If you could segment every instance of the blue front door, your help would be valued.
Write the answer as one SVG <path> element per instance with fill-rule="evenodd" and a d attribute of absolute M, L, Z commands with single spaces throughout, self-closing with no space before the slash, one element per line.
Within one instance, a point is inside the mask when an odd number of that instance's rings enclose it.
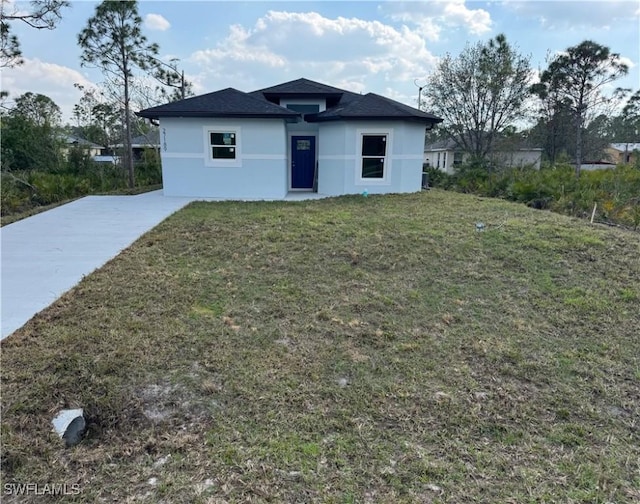
<path fill-rule="evenodd" d="M 315 136 L 291 136 L 291 185 L 292 189 L 307 189 L 311 190 L 314 188 L 315 166 Z"/>

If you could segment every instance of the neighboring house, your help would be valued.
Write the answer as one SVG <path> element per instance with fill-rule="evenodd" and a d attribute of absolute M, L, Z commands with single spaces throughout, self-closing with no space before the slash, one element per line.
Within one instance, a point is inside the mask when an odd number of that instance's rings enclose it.
<path fill-rule="evenodd" d="M 103 146 L 96 144 L 76 135 L 67 135 L 64 137 L 66 146 L 65 145 L 64 152 L 66 158 L 72 148 L 79 148 L 89 155 L 93 161 L 100 163 L 108 163 L 113 164 L 117 163 L 118 159 L 116 156 L 108 155 L 105 148 Z"/>
<path fill-rule="evenodd" d="M 605 159 L 615 164 L 633 164 L 638 158 L 638 151 L 640 151 L 640 143 L 611 143 L 605 150 Z"/>
<path fill-rule="evenodd" d="M 414 192 L 421 190 L 423 150 L 425 131 L 441 121 L 438 117 L 372 93 L 362 95 L 305 79 L 300 79 L 249 93 L 230 88 L 143 110 L 137 115 L 159 122 L 164 193 L 172 196 L 217 197 L 247 199 L 281 199 L 290 191 L 314 191 L 326 195 L 372 193 Z"/>
<path fill-rule="evenodd" d="M 437 168 L 450 174 L 453 174 L 457 166 L 466 161 L 470 155 L 459 148 L 454 140 L 448 139 L 425 146 L 424 155 L 424 163 L 429 166 Z M 543 148 L 533 148 L 520 144 L 518 145 L 500 146 L 489 156 L 493 161 L 501 166 L 510 167 L 519 167 L 530 166 L 536 169 L 540 169 Z"/>
<path fill-rule="evenodd" d="M 638 158 L 638 151 L 640 151 L 640 143 L 613 143 L 604 149 L 604 154 L 601 159 L 591 160 L 585 160 L 581 165 L 581 170 L 596 170 L 614 168 L 619 164 L 634 164 Z"/>
<path fill-rule="evenodd" d="M 64 154 L 66 158 L 72 149 L 80 149 L 87 154 L 92 157 L 100 155 L 102 147 L 100 145 L 96 144 L 78 136 L 69 134 L 64 136 L 64 141 L 65 143 Z"/>
<path fill-rule="evenodd" d="M 158 129 L 152 129 L 148 133 L 139 135 L 132 138 L 132 152 L 134 161 L 141 161 L 145 150 L 149 149 L 153 149 L 159 152 L 160 147 L 159 140 L 159 133 Z M 114 149 L 123 149 L 123 143 L 115 144 Z"/>

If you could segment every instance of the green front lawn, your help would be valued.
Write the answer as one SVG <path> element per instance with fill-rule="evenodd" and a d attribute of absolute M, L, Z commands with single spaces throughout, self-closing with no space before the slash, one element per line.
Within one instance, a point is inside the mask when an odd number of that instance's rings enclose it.
<path fill-rule="evenodd" d="M 2 343 L 2 482 L 7 483 L 79 483 L 82 493 L 65 497 L 64 502 L 222 503 L 226 502 L 629 503 L 640 501 L 640 242 L 638 234 L 592 226 L 580 221 L 502 201 L 433 190 L 415 195 L 351 197 L 294 203 L 196 203 L 172 216 Z M 90 424 L 82 444 L 66 450 L 51 429 L 50 419 L 60 407 L 83 407 Z M 476 231 L 476 222 L 486 223 L 485 232 Z"/>

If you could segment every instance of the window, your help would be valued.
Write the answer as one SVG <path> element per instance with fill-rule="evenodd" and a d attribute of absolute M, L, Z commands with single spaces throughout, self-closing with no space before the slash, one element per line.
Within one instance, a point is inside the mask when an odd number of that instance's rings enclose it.
<path fill-rule="evenodd" d="M 437 168 L 440 168 L 440 159 L 441 155 L 440 152 L 438 152 L 437 157 Z"/>
<path fill-rule="evenodd" d="M 304 114 L 318 113 L 320 110 L 320 105 L 316 104 L 287 104 L 285 108 Z"/>
<path fill-rule="evenodd" d="M 300 151 L 309 150 L 311 149 L 311 141 L 309 140 L 304 139 L 302 140 L 298 139 L 297 141 L 296 139 L 296 150 Z"/>
<path fill-rule="evenodd" d="M 236 160 L 236 132 L 209 132 L 211 152 L 211 159 L 216 160 Z"/>
<path fill-rule="evenodd" d="M 463 153 L 461 152 L 454 152 L 454 156 L 453 163 L 454 166 L 458 166 L 458 165 L 462 164 L 463 158 Z"/>
<path fill-rule="evenodd" d="M 362 137 L 362 160 L 361 177 L 364 179 L 383 179 L 385 176 L 385 165 L 387 146 L 387 134 L 371 135 L 364 134 Z"/>

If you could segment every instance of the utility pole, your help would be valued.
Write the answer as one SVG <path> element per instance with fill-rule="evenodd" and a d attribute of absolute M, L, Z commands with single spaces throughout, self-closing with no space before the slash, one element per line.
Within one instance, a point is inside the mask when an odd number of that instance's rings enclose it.
<path fill-rule="evenodd" d="M 425 86 L 421 86 L 417 83 L 418 79 L 414 79 L 414 85 L 416 85 L 417 86 L 419 90 L 418 95 L 418 110 L 421 110 L 421 93 Z"/>
<path fill-rule="evenodd" d="M 186 85 L 184 71 L 183 69 L 180 73 L 180 91 L 181 99 L 186 99 Z M 178 60 L 174 58 L 172 61 L 174 65 L 169 64 L 157 58 L 153 58 L 158 64 L 166 67 L 172 70 L 173 72 L 178 73 L 177 65 L 174 63 Z M 174 85 L 170 87 L 175 87 Z"/>

